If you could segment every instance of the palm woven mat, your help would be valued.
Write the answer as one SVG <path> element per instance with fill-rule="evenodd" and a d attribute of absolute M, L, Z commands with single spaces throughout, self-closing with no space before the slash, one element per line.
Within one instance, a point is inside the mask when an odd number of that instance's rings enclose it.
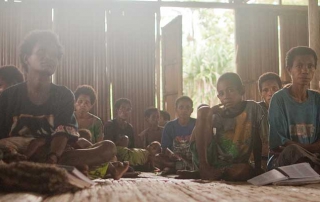
<path fill-rule="evenodd" d="M 52 196 L 43 196 L 30 193 L 22 193 L 4 194 L 0 195 L 0 201 L 35 201 L 39 202 L 46 201 L 52 202 L 75 201 L 110 201 L 114 202 L 118 201 L 122 202 L 131 201 L 129 202 L 152 201 L 182 202 L 207 201 L 281 201 L 319 201 L 320 195 L 320 184 L 316 184 L 304 186 L 266 186 L 258 187 L 250 185 L 247 183 L 232 183 L 220 181 L 211 182 L 198 180 L 182 180 L 174 179 L 172 176 L 168 178 L 159 176 L 152 173 L 142 173 L 139 178 L 132 179 L 128 178 L 117 181 L 108 179 L 104 180 L 99 180 L 97 185 L 90 188 L 74 193 L 70 193 Z"/>

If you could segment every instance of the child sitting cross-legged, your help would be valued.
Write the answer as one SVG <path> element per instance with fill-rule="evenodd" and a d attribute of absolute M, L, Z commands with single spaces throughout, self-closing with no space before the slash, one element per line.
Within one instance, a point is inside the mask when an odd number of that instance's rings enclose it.
<path fill-rule="evenodd" d="M 235 73 L 225 73 L 218 78 L 217 86 L 218 94 L 221 104 L 211 108 L 207 106 L 200 107 L 198 111 L 196 124 L 191 137 L 190 149 L 192 153 L 192 160 L 199 170 L 193 171 L 178 171 L 179 178 L 197 178 L 213 180 L 219 180 L 221 179 L 233 181 L 242 181 L 247 180 L 254 176 L 262 172 L 261 165 L 261 157 L 262 143 L 261 139 L 266 135 L 261 126 L 266 121 L 264 112 L 260 105 L 253 101 L 243 100 L 244 88 L 240 77 Z M 251 153 L 254 157 L 254 165 L 251 165 L 249 161 Z"/>

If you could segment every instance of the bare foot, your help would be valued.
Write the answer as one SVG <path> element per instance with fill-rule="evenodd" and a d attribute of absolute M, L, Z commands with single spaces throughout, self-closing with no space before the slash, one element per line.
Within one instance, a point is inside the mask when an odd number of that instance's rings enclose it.
<path fill-rule="evenodd" d="M 200 172 L 198 171 L 193 171 L 183 170 L 179 170 L 177 171 L 178 177 L 175 178 L 179 179 L 200 179 Z"/>
<path fill-rule="evenodd" d="M 217 169 L 212 167 L 213 166 L 207 165 L 204 166 L 200 165 L 199 170 L 201 178 L 201 179 L 206 180 L 220 180 L 222 177 L 223 173 L 221 169 Z"/>
<path fill-rule="evenodd" d="M 129 162 L 125 161 L 123 163 L 121 162 L 113 162 L 109 163 L 108 172 L 109 173 L 110 173 L 114 180 L 119 180 L 128 169 L 129 167 Z"/>
<path fill-rule="evenodd" d="M 175 174 L 176 172 L 174 168 L 166 167 L 162 170 L 161 175 L 162 176 L 167 176 L 165 175 Z"/>

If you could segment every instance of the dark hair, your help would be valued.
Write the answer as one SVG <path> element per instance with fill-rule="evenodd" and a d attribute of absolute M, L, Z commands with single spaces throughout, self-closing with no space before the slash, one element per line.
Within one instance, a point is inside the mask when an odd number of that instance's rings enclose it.
<path fill-rule="evenodd" d="M 144 114 L 145 118 L 149 118 L 153 113 L 158 112 L 159 114 L 159 110 L 156 108 L 152 107 L 147 109 L 144 111 Z"/>
<path fill-rule="evenodd" d="M 93 87 L 89 85 L 82 85 L 78 86 L 74 93 L 75 97 L 76 102 L 77 101 L 80 95 L 88 95 L 90 97 L 90 101 L 92 105 L 95 103 L 96 99 L 96 93 Z"/>
<path fill-rule="evenodd" d="M 119 110 L 120 106 L 123 104 L 127 104 L 131 105 L 131 101 L 129 99 L 125 98 L 121 98 L 117 100 L 116 101 L 114 105 L 114 110 Z"/>
<path fill-rule="evenodd" d="M 169 113 L 167 111 L 161 110 L 160 112 L 160 116 L 162 116 L 165 121 L 170 121 L 170 117 L 171 118 Z"/>
<path fill-rule="evenodd" d="M 20 83 L 24 81 L 23 75 L 19 69 L 15 66 L 11 65 L 6 65 L 8 66 L 4 66 L 0 67 L 0 78 L 5 81 L 8 86 L 14 85 L 18 83 Z"/>
<path fill-rule="evenodd" d="M 258 83 L 259 91 L 261 94 L 262 88 L 262 84 L 267 81 L 272 80 L 272 81 L 276 81 L 280 89 L 281 87 L 282 89 L 282 83 L 280 78 L 279 75 L 273 72 L 269 72 L 262 74 L 259 78 Z"/>
<path fill-rule="evenodd" d="M 317 55 L 315 51 L 309 47 L 305 46 L 296 46 L 298 47 L 294 47 L 289 50 L 286 55 L 286 68 L 290 69 L 293 65 L 294 60 L 296 56 L 307 55 L 312 55 L 314 57 L 315 63 L 315 69 L 317 66 Z"/>
<path fill-rule="evenodd" d="M 187 96 L 182 96 L 178 98 L 175 102 L 176 109 L 177 107 L 178 109 L 178 104 L 182 101 L 189 101 L 191 103 L 191 107 L 193 107 L 193 102 L 191 98 Z"/>
<path fill-rule="evenodd" d="M 237 73 L 229 72 L 222 74 L 218 79 L 217 84 L 217 86 L 219 82 L 224 81 L 230 81 L 233 85 L 237 87 L 237 88 L 241 94 L 244 94 L 243 85 L 242 81 L 240 77 Z"/>
<path fill-rule="evenodd" d="M 78 132 L 81 138 L 84 138 L 91 142 L 92 136 L 91 132 L 89 131 L 91 130 L 85 129 L 79 129 Z"/>
<path fill-rule="evenodd" d="M 29 33 L 24 39 L 20 45 L 20 54 L 19 54 L 21 65 L 22 63 L 22 67 L 27 73 L 28 69 L 28 65 L 25 62 L 25 57 L 31 55 L 34 47 L 35 47 L 37 43 L 50 42 L 54 42 L 57 47 L 58 51 L 58 57 L 59 61 L 61 59 L 63 54 L 63 50 L 62 46 L 59 41 L 58 36 L 53 32 L 49 30 L 37 30 Z"/>

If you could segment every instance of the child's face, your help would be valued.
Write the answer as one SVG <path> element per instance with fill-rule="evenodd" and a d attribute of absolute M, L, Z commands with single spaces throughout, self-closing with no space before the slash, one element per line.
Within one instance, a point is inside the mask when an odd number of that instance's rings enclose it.
<path fill-rule="evenodd" d="M 239 89 L 243 87 L 236 86 L 231 82 L 227 80 L 221 80 L 217 85 L 218 97 L 221 102 L 224 106 L 226 108 L 234 107 L 236 104 L 242 101 L 242 96 Z"/>
<path fill-rule="evenodd" d="M 164 126 L 168 121 L 164 119 L 165 118 L 161 115 L 160 115 L 158 123 L 159 126 Z"/>
<path fill-rule="evenodd" d="M 315 73 L 316 68 L 315 64 L 315 60 L 313 56 L 311 55 L 297 55 L 299 56 L 295 56 L 294 59 L 292 67 L 289 68 L 288 71 L 291 76 L 293 84 L 303 85 L 308 86 L 313 77 Z"/>
<path fill-rule="evenodd" d="M 261 88 L 261 96 L 264 102 L 269 106 L 270 101 L 274 93 L 278 91 L 280 88 L 278 84 L 275 80 L 266 80 L 266 81 L 262 83 Z"/>
<path fill-rule="evenodd" d="M 159 153 L 161 153 L 162 148 L 161 147 L 159 143 L 154 143 L 155 142 L 151 143 L 151 144 L 147 146 L 147 150 L 149 151 L 151 155 L 155 155 Z"/>
<path fill-rule="evenodd" d="M 150 115 L 150 117 L 146 118 L 146 120 L 149 124 L 154 125 L 158 125 L 160 115 L 158 111 L 155 112 Z"/>
<path fill-rule="evenodd" d="M 131 114 L 132 108 L 130 104 L 128 103 L 122 103 L 119 108 L 117 112 L 117 117 L 124 120 L 127 120 Z"/>
<path fill-rule="evenodd" d="M 192 112 L 193 112 L 192 103 L 189 101 L 185 100 L 181 100 L 181 102 L 180 100 L 177 106 L 176 111 L 178 118 L 188 118 L 190 117 Z"/>
<path fill-rule="evenodd" d="M 40 72 L 45 75 L 50 76 L 55 72 L 59 62 L 59 53 L 58 48 L 54 43 L 46 42 L 38 42 L 34 47 L 30 56 L 26 57 L 26 63 L 28 66 L 28 70 Z"/>
<path fill-rule="evenodd" d="M 78 98 L 75 103 L 75 110 L 78 112 L 82 113 L 86 113 L 90 111 L 92 107 L 91 100 L 90 101 L 90 96 L 88 95 L 81 94 Z"/>

